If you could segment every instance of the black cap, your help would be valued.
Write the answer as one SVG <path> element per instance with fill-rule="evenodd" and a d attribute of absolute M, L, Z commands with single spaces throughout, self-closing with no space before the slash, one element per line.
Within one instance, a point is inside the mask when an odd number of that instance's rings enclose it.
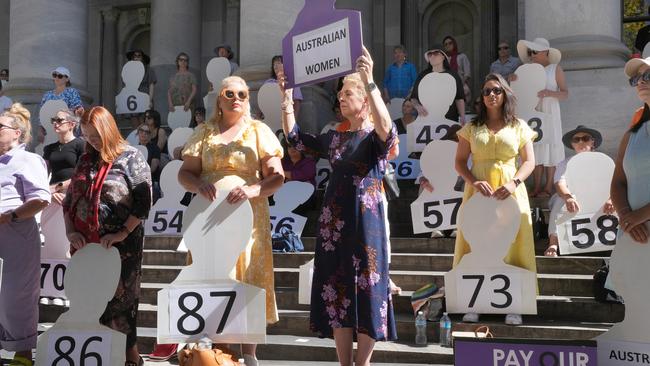
<path fill-rule="evenodd" d="M 574 135 L 581 132 L 591 135 L 594 140 L 594 149 L 599 147 L 602 142 L 602 135 L 597 130 L 589 128 L 583 125 L 578 125 L 575 129 L 568 132 L 563 135 L 562 140 L 565 146 L 570 149 L 573 149 L 571 142 Z"/>

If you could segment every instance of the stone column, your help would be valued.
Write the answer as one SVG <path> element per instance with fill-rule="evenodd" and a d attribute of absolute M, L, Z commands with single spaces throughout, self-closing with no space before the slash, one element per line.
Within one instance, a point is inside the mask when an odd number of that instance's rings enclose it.
<path fill-rule="evenodd" d="M 481 38 L 479 57 L 478 70 L 473 69 L 479 73 L 471 78 L 472 97 L 476 97 L 476 92 L 481 88 L 483 80 L 483 76 L 488 74 L 491 63 L 496 59 L 497 55 L 497 11 L 496 0 L 480 1 L 480 19 L 481 23 L 480 32 L 482 33 Z"/>
<path fill-rule="evenodd" d="M 87 24 L 88 14 L 87 1 L 83 0 L 11 0 L 10 7 L 10 45 L 9 58 L 10 82 L 7 86 L 6 94 L 14 100 L 24 103 L 37 117 L 40 102 L 44 92 L 54 88 L 50 73 L 58 66 L 65 66 L 70 70 L 72 86 L 78 89 L 85 103 L 90 103 L 90 97 L 86 91 L 87 71 Z M 54 16 L 53 9 L 57 9 Z"/>
<path fill-rule="evenodd" d="M 424 61 L 422 56 L 424 51 L 420 47 L 420 39 L 421 15 L 418 6 L 418 2 L 414 1 L 407 1 L 404 2 L 404 7 L 403 11 L 404 13 L 403 34 L 404 44 L 408 51 L 408 57 L 412 63 L 416 65 L 417 70 L 422 70 Z"/>
<path fill-rule="evenodd" d="M 157 74 L 158 81 L 156 88 L 154 106 L 161 114 L 165 124 L 168 110 L 167 93 L 170 78 L 176 71 L 175 59 L 179 52 L 188 53 L 190 60 L 190 71 L 194 73 L 200 84 L 201 75 L 205 71 L 199 69 L 201 62 L 201 27 L 202 23 L 201 0 L 187 0 L 183 1 L 171 0 L 156 0 L 151 2 L 151 66 Z M 201 88 L 199 84 L 194 105 L 201 103 Z"/>
<path fill-rule="evenodd" d="M 101 61 L 102 63 L 102 84 L 101 99 L 100 103 L 104 105 L 107 109 L 113 113 L 115 112 L 115 97 L 118 92 L 118 85 L 122 85 L 118 80 L 121 74 L 118 72 L 117 55 L 117 21 L 120 14 L 120 10 L 113 8 L 108 8 L 101 11 L 103 22 L 103 46 L 101 51 L 102 55 Z"/>
<path fill-rule="evenodd" d="M 620 2 L 607 0 L 576 0 L 567 2 L 562 0 L 538 0 L 524 2 L 524 24 L 525 34 L 522 38 L 532 40 L 537 37 L 547 38 L 552 46 L 562 51 L 562 60 L 560 64 L 565 71 L 567 86 L 569 90 L 569 99 L 561 104 L 563 131 L 568 131 L 580 123 L 600 130 L 604 137 L 604 142 L 600 150 L 613 156 L 623 133 L 635 109 L 641 105 L 633 88 L 630 88 L 623 70 L 629 51 L 621 42 L 621 17 Z"/>

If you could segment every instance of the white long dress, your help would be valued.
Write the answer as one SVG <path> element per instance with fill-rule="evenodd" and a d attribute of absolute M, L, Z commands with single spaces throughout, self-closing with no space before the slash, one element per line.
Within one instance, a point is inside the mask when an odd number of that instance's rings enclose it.
<path fill-rule="evenodd" d="M 558 99 L 553 97 L 544 97 L 538 107 L 541 112 L 549 114 L 553 118 L 545 124 L 544 133 L 549 137 L 544 139 L 544 143 L 534 143 L 534 150 L 536 165 L 555 166 L 565 158 L 564 146 L 562 142 L 562 127 L 560 107 Z M 550 64 L 545 67 L 546 77 L 546 89 L 553 91 L 559 90 L 556 80 L 556 72 L 557 64 Z"/>

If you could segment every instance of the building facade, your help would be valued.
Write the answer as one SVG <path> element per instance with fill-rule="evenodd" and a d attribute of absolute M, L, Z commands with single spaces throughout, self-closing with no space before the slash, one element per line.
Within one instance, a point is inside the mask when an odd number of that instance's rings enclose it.
<path fill-rule="evenodd" d="M 155 108 L 163 112 L 167 109 L 166 96 L 169 77 L 175 72 L 174 59 L 181 50 L 190 56 L 190 70 L 199 78 L 198 105 L 209 88 L 204 69 L 214 54 L 213 49 L 220 44 L 231 44 L 240 67 L 237 73 L 245 78 L 254 91 L 269 76 L 272 56 L 281 53 L 281 39 L 291 27 L 305 0 L 0 0 L 0 68 L 10 68 L 10 81 L 5 90 L 7 95 L 26 104 L 36 113 L 43 92 L 52 89 L 51 72 L 57 66 L 67 66 L 72 72 L 72 85 L 78 88 L 87 103 L 103 104 L 113 111 L 115 96 L 122 87 L 120 72 L 128 50 L 140 48 L 151 56 L 151 64 L 158 76 L 155 94 Z M 600 129 L 605 137 L 603 151 L 612 154 L 634 111 L 640 104 L 621 70 L 630 53 L 621 40 L 622 4 L 620 0 L 365 0 L 337 0 L 337 7 L 361 10 L 363 22 L 363 40 L 375 57 L 375 79 L 380 82 L 385 69 L 392 61 L 392 48 L 398 44 L 405 44 L 411 61 L 421 70 L 424 66 L 423 54 L 431 44 L 440 43 L 445 35 L 453 35 L 458 41 L 460 50 L 468 55 L 472 68 L 472 87 L 476 91 L 497 54 L 496 46 L 500 40 L 508 40 L 514 53 L 517 39 L 548 38 L 552 46 L 562 50 L 562 66 L 566 72 L 570 98 L 562 104 L 563 126 L 566 131 L 581 123 Z M 304 88 L 305 99 L 300 118 L 309 129 L 316 130 L 332 119 L 332 86 L 325 83 Z"/>

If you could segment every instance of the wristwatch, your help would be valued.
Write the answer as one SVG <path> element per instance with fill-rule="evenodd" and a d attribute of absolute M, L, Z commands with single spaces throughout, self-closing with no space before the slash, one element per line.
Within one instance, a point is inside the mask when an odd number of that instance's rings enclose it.
<path fill-rule="evenodd" d="M 366 87 L 367 92 L 370 93 L 375 90 L 377 89 L 377 85 L 373 82 L 370 82 Z"/>
<path fill-rule="evenodd" d="M 517 187 L 523 182 L 518 178 L 514 179 L 513 181 L 516 187 Z"/>

